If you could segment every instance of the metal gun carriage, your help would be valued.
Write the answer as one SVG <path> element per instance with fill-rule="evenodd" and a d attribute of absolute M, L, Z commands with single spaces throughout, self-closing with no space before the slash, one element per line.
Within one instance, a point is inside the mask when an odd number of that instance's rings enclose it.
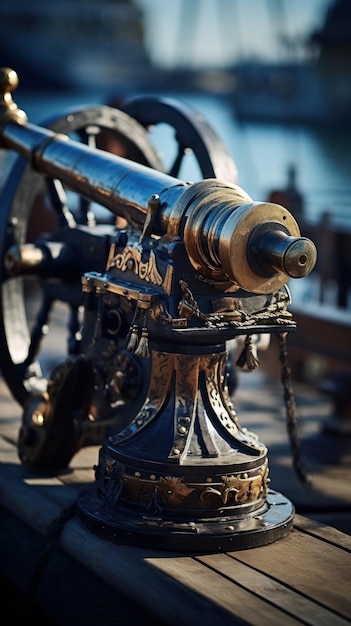
<path fill-rule="evenodd" d="M 182 105 L 160 98 L 137 98 L 123 104 L 123 110 L 101 107 L 82 109 L 53 120 L 48 128 L 32 125 L 12 100 L 11 93 L 18 83 L 15 71 L 4 69 L 1 78 L 0 145 L 21 155 L 6 183 L 1 200 L 0 256 L 1 260 L 1 369 L 11 391 L 24 410 L 17 448 L 22 462 L 29 470 L 44 471 L 68 465 L 73 455 L 84 445 L 101 445 L 96 473 L 96 494 L 78 500 L 78 512 L 91 528 L 117 540 L 169 549 L 212 550 L 236 549 L 269 543 L 287 534 L 293 522 L 294 506 L 282 495 L 269 489 L 268 450 L 255 434 L 241 426 L 227 386 L 228 342 L 239 335 L 246 338 L 242 361 L 253 368 L 252 335 L 262 333 L 283 335 L 296 327 L 289 308 L 288 279 L 306 276 L 316 264 L 315 244 L 301 236 L 297 222 L 283 206 L 253 200 L 236 182 L 236 167 L 206 121 L 202 123 Z M 44 374 L 40 360 L 42 343 L 54 301 L 64 301 L 69 308 L 67 355 Z M 174 126 L 180 149 L 173 167 L 166 172 L 147 134 L 147 127 L 163 120 Z M 204 178 L 192 184 L 178 178 L 180 160 L 187 147 L 194 148 Z M 29 322 L 27 277 L 35 277 L 42 299 L 32 326 Z M 96 148 L 104 134 L 118 140 L 124 157 Z M 108 209 L 109 219 L 100 225 L 93 216 L 92 201 Z M 51 204 L 51 227 L 44 229 L 45 204 Z M 72 191 L 79 197 L 74 211 L 67 202 Z M 32 217 L 39 200 L 39 222 Z M 73 131 L 81 143 L 67 136 Z"/>

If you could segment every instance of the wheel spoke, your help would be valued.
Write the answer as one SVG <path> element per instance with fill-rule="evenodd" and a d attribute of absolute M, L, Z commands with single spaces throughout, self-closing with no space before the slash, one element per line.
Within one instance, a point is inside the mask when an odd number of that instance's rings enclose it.
<path fill-rule="evenodd" d="M 70 210 L 69 211 L 65 190 L 60 180 L 47 178 L 46 180 L 46 184 L 51 203 L 54 210 L 57 216 L 60 227 L 68 226 L 72 228 L 77 225 L 74 217 Z"/>
<path fill-rule="evenodd" d="M 30 366 L 38 355 L 41 343 L 43 338 L 48 332 L 48 328 L 49 318 L 53 303 L 53 301 L 50 297 L 44 296 L 42 304 L 37 314 L 35 322 L 32 330 L 29 348 L 27 357 L 24 363 L 26 367 Z"/>
<path fill-rule="evenodd" d="M 186 149 L 179 144 L 178 147 L 178 151 L 175 159 L 170 169 L 169 174 L 174 177 L 178 177 L 186 150 Z"/>
<path fill-rule="evenodd" d="M 68 341 L 68 353 L 71 355 L 77 355 L 79 352 L 80 338 L 79 333 L 80 329 L 79 314 L 79 307 L 71 306 L 70 309 L 70 313 L 68 323 L 69 334 Z"/>
<path fill-rule="evenodd" d="M 79 217 L 79 221 L 81 224 L 85 224 L 93 228 L 96 224 L 96 220 L 95 215 L 91 208 L 91 201 L 88 199 L 80 196 L 79 201 L 78 213 Z M 80 130 L 78 134 L 81 142 L 85 144 L 91 148 L 97 148 L 96 136 L 100 131 L 99 127 L 95 125 L 90 125 Z"/>
<path fill-rule="evenodd" d="M 95 215 L 91 208 L 91 201 L 83 197 L 79 197 L 79 206 L 78 211 L 79 217 L 79 221 L 81 224 L 85 224 L 92 228 L 96 225 L 96 220 Z"/>

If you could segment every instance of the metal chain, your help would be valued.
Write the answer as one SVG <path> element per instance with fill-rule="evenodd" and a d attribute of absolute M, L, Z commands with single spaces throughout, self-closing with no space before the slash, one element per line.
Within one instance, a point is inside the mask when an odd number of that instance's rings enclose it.
<path fill-rule="evenodd" d="M 299 479 L 303 485 L 310 484 L 311 481 L 301 457 L 301 447 L 298 430 L 296 406 L 292 382 L 292 375 L 290 367 L 288 363 L 288 358 L 286 342 L 286 338 L 287 332 L 278 334 L 279 344 L 279 358 L 282 367 L 281 380 L 283 385 L 285 405 L 286 409 L 287 427 L 293 459 L 293 465 Z"/>
<path fill-rule="evenodd" d="M 43 546 L 33 573 L 27 585 L 26 594 L 29 603 L 34 604 L 40 582 L 41 582 L 44 571 L 45 571 L 54 549 L 57 543 L 65 523 L 75 515 L 77 508 L 77 498 L 76 500 L 63 509 L 57 517 L 51 522 L 44 539 Z"/>

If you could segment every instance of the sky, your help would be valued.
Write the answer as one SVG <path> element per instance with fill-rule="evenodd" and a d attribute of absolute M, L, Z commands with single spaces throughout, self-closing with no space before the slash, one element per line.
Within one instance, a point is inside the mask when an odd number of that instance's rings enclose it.
<path fill-rule="evenodd" d="M 144 12 L 145 36 L 147 48 L 153 62 L 157 65 L 166 69 L 178 66 L 197 68 L 206 67 L 223 67 L 246 59 L 272 60 L 293 54 L 297 59 L 301 53 L 301 45 L 310 31 L 320 27 L 331 0 L 133 0 Z"/>

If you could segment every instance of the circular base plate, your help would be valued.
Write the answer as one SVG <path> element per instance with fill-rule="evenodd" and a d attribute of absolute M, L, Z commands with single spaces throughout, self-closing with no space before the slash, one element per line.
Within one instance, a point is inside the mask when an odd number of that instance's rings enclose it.
<path fill-rule="evenodd" d="M 133 511 L 120 509 L 116 511 L 104 504 L 97 498 L 84 497 L 78 500 L 78 513 L 86 525 L 94 532 L 118 543 L 127 544 L 164 550 L 194 552 L 204 551 L 219 552 L 246 549 L 266 545 L 286 536 L 292 528 L 294 516 L 294 505 L 280 493 L 269 490 L 264 506 L 252 513 L 223 517 L 179 521 L 161 518 L 161 515 L 141 515 Z"/>

